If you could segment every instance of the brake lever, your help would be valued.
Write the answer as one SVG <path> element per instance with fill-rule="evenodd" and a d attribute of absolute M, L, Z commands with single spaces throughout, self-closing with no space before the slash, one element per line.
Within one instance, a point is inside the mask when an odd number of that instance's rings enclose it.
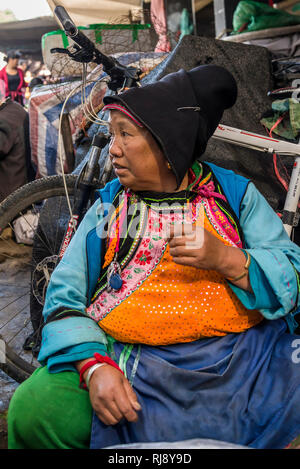
<path fill-rule="evenodd" d="M 93 61 L 94 57 L 94 53 L 92 52 L 88 52 L 82 48 L 80 48 L 76 43 L 72 46 L 74 50 L 75 48 L 75 52 L 71 52 L 67 49 L 61 48 L 53 48 L 49 51 L 52 53 L 59 53 L 66 54 L 73 60 L 82 63 L 89 63 Z"/>
<path fill-rule="evenodd" d="M 52 48 L 51 50 L 50 48 L 50 53 L 59 53 L 66 54 L 70 55 L 70 53 L 67 49 L 61 48 Z"/>

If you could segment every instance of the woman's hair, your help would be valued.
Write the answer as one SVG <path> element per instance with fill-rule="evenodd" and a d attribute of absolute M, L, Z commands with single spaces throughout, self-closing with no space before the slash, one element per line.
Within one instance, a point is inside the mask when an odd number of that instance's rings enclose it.
<path fill-rule="evenodd" d="M 2 59 L 7 62 L 8 62 L 10 58 L 12 59 L 16 58 L 20 59 L 19 58 L 22 56 L 20 52 L 16 50 L 12 50 L 8 51 L 6 56 Z"/>

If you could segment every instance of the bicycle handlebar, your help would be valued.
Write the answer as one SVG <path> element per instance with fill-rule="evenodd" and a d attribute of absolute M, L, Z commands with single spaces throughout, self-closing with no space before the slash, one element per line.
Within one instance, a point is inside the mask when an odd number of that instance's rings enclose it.
<path fill-rule="evenodd" d="M 115 65 L 114 60 L 106 56 L 96 49 L 92 41 L 79 30 L 70 17 L 64 7 L 60 6 L 57 6 L 54 11 L 57 17 L 61 23 L 63 28 L 68 36 L 81 47 L 86 51 L 95 54 L 100 58 L 104 68 L 106 69 L 105 71 L 111 70 Z"/>
<path fill-rule="evenodd" d="M 77 30 L 77 28 L 73 22 L 69 15 L 63 6 L 56 6 L 54 12 L 66 32 L 72 36 L 72 35 L 76 34 Z"/>
<path fill-rule="evenodd" d="M 136 86 L 139 81 L 139 77 L 142 71 L 134 67 L 126 67 L 119 63 L 115 58 L 105 55 L 98 50 L 90 39 L 79 30 L 72 20 L 63 6 L 56 6 L 54 12 L 67 35 L 77 44 L 77 51 L 73 54 L 68 52 L 69 56 L 80 62 L 93 62 L 103 65 L 103 69 L 111 78 L 109 88 L 115 91 L 119 88 Z M 58 49 L 56 50 L 62 53 L 62 50 Z M 81 51 L 78 47 L 80 45 Z"/>

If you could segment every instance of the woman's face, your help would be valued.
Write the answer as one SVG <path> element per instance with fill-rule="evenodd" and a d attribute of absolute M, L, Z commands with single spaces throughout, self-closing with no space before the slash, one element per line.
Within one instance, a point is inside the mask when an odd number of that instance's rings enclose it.
<path fill-rule="evenodd" d="M 174 175 L 170 169 L 168 169 L 167 162 L 160 147 L 149 131 L 144 128 L 138 127 L 131 119 L 127 117 L 121 112 L 114 110 L 110 112 L 109 126 L 110 125 L 111 140 L 109 149 L 112 162 L 115 172 L 119 180 L 122 185 L 135 191 L 173 192 L 176 188 L 176 180 Z"/>
<path fill-rule="evenodd" d="M 19 60 L 19 58 L 15 57 L 17 58 L 10 58 L 8 59 L 8 63 L 11 68 L 17 68 Z"/>

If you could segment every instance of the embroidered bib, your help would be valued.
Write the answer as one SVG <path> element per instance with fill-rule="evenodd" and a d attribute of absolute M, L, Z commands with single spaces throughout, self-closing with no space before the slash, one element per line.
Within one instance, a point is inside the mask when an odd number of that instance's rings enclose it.
<path fill-rule="evenodd" d="M 263 319 L 258 311 L 247 310 L 238 299 L 224 278 L 216 271 L 203 270 L 188 266 L 182 266 L 175 263 L 170 256 L 167 242 L 162 228 L 170 223 L 181 224 L 183 220 L 182 212 L 162 214 L 154 209 L 144 207 L 142 216 L 146 221 L 146 227 L 141 241 L 133 257 L 122 270 L 121 275 L 123 283 L 119 291 L 109 291 L 103 289 L 95 295 L 91 304 L 87 309 L 88 315 L 95 320 L 104 331 L 119 341 L 130 343 L 141 343 L 151 345 L 162 345 L 193 341 L 203 337 L 221 336 L 234 332 L 241 332 L 255 325 Z M 220 210 L 213 197 L 208 198 L 198 195 L 194 201 L 190 212 L 192 222 L 203 226 L 227 245 L 242 247 L 238 234 L 224 213 Z"/>

